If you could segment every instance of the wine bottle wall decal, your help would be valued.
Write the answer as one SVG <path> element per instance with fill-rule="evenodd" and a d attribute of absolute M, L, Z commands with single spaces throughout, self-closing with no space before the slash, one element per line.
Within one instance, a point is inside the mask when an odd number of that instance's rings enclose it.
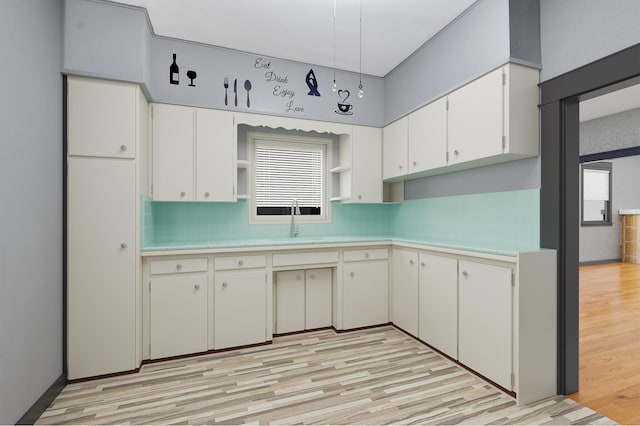
<path fill-rule="evenodd" d="M 173 53 L 173 61 L 171 65 L 170 66 L 170 84 L 173 84 L 178 85 L 179 83 L 179 68 L 176 62 L 176 55 L 177 54 Z"/>

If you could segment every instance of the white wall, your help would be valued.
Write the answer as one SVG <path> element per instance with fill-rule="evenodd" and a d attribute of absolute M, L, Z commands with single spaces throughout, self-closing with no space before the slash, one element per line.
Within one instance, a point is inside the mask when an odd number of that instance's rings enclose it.
<path fill-rule="evenodd" d="M 0 395 L 0 424 L 14 424 L 62 373 L 62 127 L 61 24 L 62 0 L 2 0 L 0 16 L 0 49 L 2 53 L 0 109 Z"/>
<path fill-rule="evenodd" d="M 540 24 L 542 63 L 541 81 L 547 80 L 633 45 L 640 43 L 640 1 L 636 0 L 540 0 Z"/>

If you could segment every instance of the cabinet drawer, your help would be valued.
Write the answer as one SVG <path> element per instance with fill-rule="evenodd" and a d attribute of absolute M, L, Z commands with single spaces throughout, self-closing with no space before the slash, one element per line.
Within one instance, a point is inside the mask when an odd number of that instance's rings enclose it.
<path fill-rule="evenodd" d="M 323 251 L 321 252 L 292 253 L 276 254 L 273 255 L 273 267 L 282 266 L 288 266 L 322 264 L 338 263 L 338 251 Z"/>
<path fill-rule="evenodd" d="M 155 260 L 150 262 L 150 271 L 151 275 L 162 274 L 169 274 L 191 272 L 206 272 L 208 269 L 208 258 L 190 258 L 188 259 Z"/>
<path fill-rule="evenodd" d="M 266 266 L 266 256 L 262 255 L 251 255 L 247 256 L 242 256 L 222 257 L 214 259 L 214 266 L 216 270 L 229 270 L 236 269 L 259 268 Z"/>
<path fill-rule="evenodd" d="M 388 259 L 388 249 L 375 249 L 353 250 L 347 250 L 343 252 L 343 261 L 348 262 L 356 261 L 377 260 Z"/>

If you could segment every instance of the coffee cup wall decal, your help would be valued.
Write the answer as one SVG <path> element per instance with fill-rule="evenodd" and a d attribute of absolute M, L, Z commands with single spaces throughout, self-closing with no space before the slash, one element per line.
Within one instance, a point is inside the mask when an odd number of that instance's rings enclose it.
<path fill-rule="evenodd" d="M 352 115 L 353 113 L 352 108 L 353 110 L 353 105 L 348 102 L 348 99 L 350 95 L 350 91 L 345 89 L 338 90 L 338 95 L 341 99 L 337 104 L 338 109 L 334 112 L 342 115 Z"/>

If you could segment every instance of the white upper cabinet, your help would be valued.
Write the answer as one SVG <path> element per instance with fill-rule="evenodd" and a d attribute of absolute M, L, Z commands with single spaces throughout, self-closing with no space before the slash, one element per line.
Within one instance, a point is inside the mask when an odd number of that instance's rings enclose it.
<path fill-rule="evenodd" d="M 236 152 L 235 131 L 233 120 L 233 113 L 229 112 L 198 108 L 196 114 L 196 201 L 236 201 L 235 185 L 236 175 Z"/>
<path fill-rule="evenodd" d="M 383 128 L 383 179 L 386 180 L 401 177 L 407 174 L 408 148 L 408 118 L 404 117 Z"/>
<path fill-rule="evenodd" d="M 67 111 L 68 155 L 126 158 L 136 158 L 136 146 L 138 115 L 138 96 L 142 96 L 137 85 L 110 81 L 76 77 L 69 77 L 67 91 L 68 100 Z"/>
<path fill-rule="evenodd" d="M 408 118 L 408 173 L 416 173 L 438 168 L 443 167 L 447 165 L 447 121 L 446 98 L 444 97 L 429 104 L 410 114 Z"/>
<path fill-rule="evenodd" d="M 538 70 L 513 64 L 508 64 L 481 77 L 448 95 L 449 104 L 447 129 L 448 133 L 449 165 L 453 165 L 478 160 L 486 160 L 482 165 L 518 159 L 538 155 Z"/>
<path fill-rule="evenodd" d="M 538 70 L 510 63 L 503 66 L 434 101 L 385 127 L 383 131 L 383 178 L 386 182 L 410 179 L 520 159 L 539 155 Z"/>
<path fill-rule="evenodd" d="M 341 198 L 343 202 L 354 203 L 381 203 L 383 190 L 382 181 L 382 132 L 380 128 L 360 126 L 354 126 L 350 139 L 348 135 L 342 135 L 340 144 L 340 160 L 346 166 L 340 169 L 340 178 Z"/>
<path fill-rule="evenodd" d="M 153 104 L 152 120 L 153 124 L 153 199 L 157 201 L 192 201 L 194 197 L 194 127 L 195 117 L 193 108 L 162 104 Z"/>
<path fill-rule="evenodd" d="M 229 112 L 163 104 L 153 104 L 153 199 L 157 201 L 236 201 L 236 149 L 233 113 Z"/>

